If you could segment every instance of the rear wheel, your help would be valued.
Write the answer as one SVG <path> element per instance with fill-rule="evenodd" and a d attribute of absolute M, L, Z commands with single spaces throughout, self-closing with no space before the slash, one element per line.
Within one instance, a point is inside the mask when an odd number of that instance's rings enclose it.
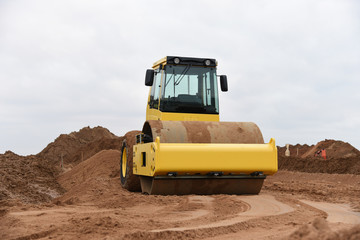
<path fill-rule="evenodd" d="M 135 135 L 139 133 L 138 131 L 131 131 L 133 132 L 128 132 L 125 136 L 125 138 L 122 145 L 120 163 L 120 178 L 122 187 L 130 191 L 141 191 L 140 182 L 139 177 L 133 174 L 133 146 L 135 142 Z"/>

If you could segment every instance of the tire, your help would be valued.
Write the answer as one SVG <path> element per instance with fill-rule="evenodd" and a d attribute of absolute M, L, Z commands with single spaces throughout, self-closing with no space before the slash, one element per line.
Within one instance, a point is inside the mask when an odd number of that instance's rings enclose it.
<path fill-rule="evenodd" d="M 140 181 L 139 177 L 133 174 L 133 146 L 135 142 L 135 135 L 139 133 L 141 133 L 137 131 L 131 131 L 133 132 L 128 132 L 125 136 L 122 146 L 120 160 L 120 179 L 122 187 L 130 191 L 135 192 L 141 191 Z"/>

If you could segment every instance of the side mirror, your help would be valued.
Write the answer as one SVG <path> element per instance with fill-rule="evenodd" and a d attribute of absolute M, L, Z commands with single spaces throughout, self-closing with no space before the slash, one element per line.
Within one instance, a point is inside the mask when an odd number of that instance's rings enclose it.
<path fill-rule="evenodd" d="M 154 70 L 152 69 L 148 69 L 146 72 L 145 81 L 145 85 L 147 86 L 151 86 L 153 85 L 154 75 Z"/>
<path fill-rule="evenodd" d="M 225 92 L 229 90 L 228 89 L 227 76 L 225 75 L 220 75 L 220 83 L 221 91 Z"/>

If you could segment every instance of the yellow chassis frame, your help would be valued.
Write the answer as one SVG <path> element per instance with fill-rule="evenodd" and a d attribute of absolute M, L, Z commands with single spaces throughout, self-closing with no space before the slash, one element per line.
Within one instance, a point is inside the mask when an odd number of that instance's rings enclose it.
<path fill-rule="evenodd" d="M 206 175 L 213 172 L 220 172 L 225 175 L 232 175 L 251 174 L 255 172 L 261 172 L 265 175 L 272 175 L 277 172 L 278 165 L 277 158 L 277 149 L 275 145 L 275 141 L 272 137 L 269 143 L 261 144 L 245 144 L 211 143 L 207 144 L 199 143 L 160 143 L 160 139 L 158 136 L 154 142 L 148 143 L 140 143 L 133 146 L 133 173 L 137 175 L 148 176 L 166 176 L 170 173 L 189 176 L 194 175 Z"/>

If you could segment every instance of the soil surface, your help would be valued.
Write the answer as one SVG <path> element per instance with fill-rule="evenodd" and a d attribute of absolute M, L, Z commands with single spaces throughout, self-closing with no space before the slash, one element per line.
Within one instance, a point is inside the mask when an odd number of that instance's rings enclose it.
<path fill-rule="evenodd" d="M 39 154 L 25 157 L 9 152 L 0 155 L 0 239 L 260 239 L 360 239 L 360 172 L 354 169 L 360 161 L 358 151 L 350 148 L 351 156 L 343 155 L 323 160 L 305 154 L 316 147 L 304 145 L 300 156 L 285 157 L 282 153 L 285 147 L 279 147 L 279 173 L 267 178 L 260 195 L 206 195 L 168 196 L 145 195 L 137 192 L 129 192 L 121 187 L 119 176 L 120 147 L 123 138 L 112 135 L 103 135 L 104 131 L 93 130 L 89 128 L 86 135 L 93 138 L 87 138 L 75 133 L 58 138 Z M 63 168 L 59 166 L 58 158 L 51 158 L 52 152 L 59 153 L 56 149 L 57 145 L 70 147 L 63 156 Z M 333 150 L 341 142 L 334 140 Z M 293 165 L 297 165 L 291 171 L 287 170 Z M 317 162 L 327 163 L 322 165 Z"/>

